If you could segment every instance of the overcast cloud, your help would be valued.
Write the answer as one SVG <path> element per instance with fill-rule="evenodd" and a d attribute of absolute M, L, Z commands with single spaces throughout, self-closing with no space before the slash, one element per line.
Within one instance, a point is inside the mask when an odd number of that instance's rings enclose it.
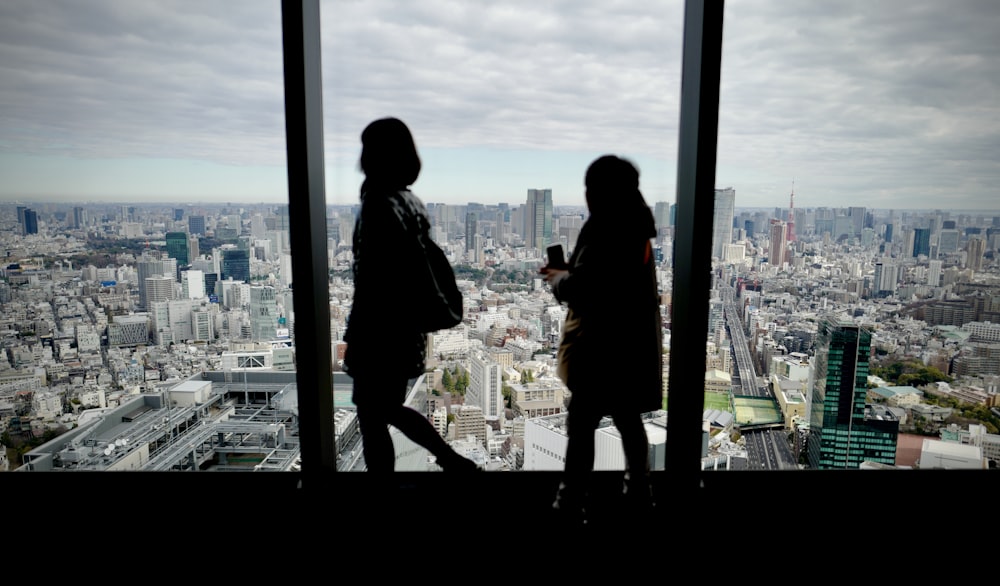
<path fill-rule="evenodd" d="M 324 93 L 328 202 L 354 203 L 360 177 L 355 168 L 360 130 L 374 117 L 397 115 L 412 127 L 426 165 L 415 189 L 426 201 L 521 203 L 528 188 L 552 187 L 556 204 L 582 202 L 582 175 L 588 161 L 605 152 L 621 153 L 640 163 L 647 200 L 674 200 L 683 3 L 642 1 L 360 1 L 322 2 Z M 736 188 L 738 206 L 786 206 L 794 183 L 797 207 L 864 205 L 870 207 L 996 209 L 995 185 L 1000 184 L 1000 5 L 988 0 L 790 3 L 773 0 L 729 0 L 726 5 L 717 186 Z M 0 191 L 2 199 L 159 199 L 175 201 L 281 201 L 286 199 L 280 13 L 279 1 L 7 0 L 0 4 Z"/>

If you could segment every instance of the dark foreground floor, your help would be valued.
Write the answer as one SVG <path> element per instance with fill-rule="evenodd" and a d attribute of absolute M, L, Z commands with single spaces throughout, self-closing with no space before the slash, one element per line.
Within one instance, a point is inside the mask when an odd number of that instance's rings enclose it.
<path fill-rule="evenodd" d="M 702 548 L 721 535 L 731 535 L 737 544 L 765 536 L 768 544 L 802 545 L 807 538 L 821 541 L 845 530 L 886 548 L 898 539 L 930 541 L 942 549 L 965 540 L 946 537 L 986 531 L 982 536 L 995 535 L 997 512 L 992 504 L 1000 486 L 1000 472 L 936 470 L 706 472 L 693 481 L 673 479 L 667 471 L 653 474 L 656 511 L 638 516 L 627 510 L 621 497 L 621 473 L 601 472 L 594 475 L 586 527 L 563 524 L 550 508 L 561 474 L 552 472 L 481 472 L 456 476 L 440 472 L 394 474 L 384 479 L 364 472 L 317 475 L 290 473 L 149 473 L 13 472 L 0 474 L 0 491 L 8 536 L 28 537 L 50 533 L 54 527 L 71 534 L 87 526 L 88 539 L 148 533 L 180 536 L 252 533 L 279 531 L 286 537 L 318 535 L 325 542 L 344 544 L 375 539 L 401 547 L 421 543 L 490 549 L 496 543 L 514 539 L 526 547 L 552 552 L 576 541 L 606 548 L 651 550 L 675 558 L 684 550 L 687 561 L 700 561 Z"/>

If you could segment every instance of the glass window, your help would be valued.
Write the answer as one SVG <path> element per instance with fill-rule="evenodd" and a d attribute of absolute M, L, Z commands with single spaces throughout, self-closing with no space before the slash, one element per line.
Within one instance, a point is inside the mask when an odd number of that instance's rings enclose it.
<path fill-rule="evenodd" d="M 993 322 L 998 281 L 996 260 L 1000 217 L 991 184 L 997 170 L 988 145 L 995 142 L 997 105 L 990 99 L 996 14 L 973 1 L 944 7 L 930 2 L 891 2 L 874 5 L 770 7 L 739 0 L 726 3 L 720 107 L 715 229 L 723 238 L 713 246 L 713 285 L 711 290 L 709 367 L 732 351 L 733 427 L 716 426 L 719 448 L 759 461 L 761 446 L 778 446 L 782 455 L 766 469 L 812 468 L 827 460 L 824 447 L 810 452 L 810 459 L 790 458 L 796 445 L 835 430 L 849 457 L 835 466 L 863 467 L 863 451 L 882 443 L 897 443 L 890 467 L 920 467 L 920 449 L 901 449 L 929 439 L 936 445 L 983 425 L 996 431 L 1000 420 L 983 409 L 1000 372 L 973 356 L 990 354 L 986 322 Z M 925 410 L 943 403 L 978 417 L 933 422 Z M 969 467 L 982 467 L 985 460 L 975 457 Z M 913 391 L 919 400 L 903 399 Z M 975 388 L 984 394 L 964 395 Z"/>
<path fill-rule="evenodd" d="M 658 234 L 652 239 L 664 321 L 664 366 L 669 358 L 669 302 L 671 290 L 672 228 L 669 211 L 674 203 L 683 6 L 677 3 L 626 2 L 570 9 L 536 2 L 452 5 L 447 9 L 398 1 L 322 4 L 323 75 L 331 265 L 331 322 L 336 368 L 342 368 L 345 330 L 353 299 L 352 235 L 359 210 L 359 135 L 369 122 L 388 115 L 402 119 L 412 131 L 424 166 L 412 190 L 428 208 L 432 237 L 446 252 L 465 293 L 466 319 L 453 329 L 431 334 L 426 373 L 414 382 L 407 403 L 424 414 L 457 449 L 490 470 L 561 470 L 565 411 L 570 392 L 556 375 L 555 356 L 567 307 L 557 302 L 538 274 L 548 244 L 559 243 L 569 256 L 588 214 L 582 181 L 587 166 L 601 154 L 612 153 L 631 159 L 639 168 L 644 199 L 657 216 Z M 654 444 L 650 458 L 662 469 L 666 430 L 664 412 L 649 414 L 646 426 Z M 423 452 L 413 461 L 400 460 L 408 438 L 396 434 L 397 470 L 436 469 Z M 630 368 L 628 353 L 617 353 L 621 340 L 607 340 L 608 371 Z M 341 391 L 335 385 L 336 405 L 345 418 L 352 418 L 350 376 Z M 396 309 L 387 307 L 383 336 L 391 343 Z M 469 442 L 464 423 L 478 409 L 473 425 L 482 432 Z M 357 449 L 347 469 L 365 469 Z M 532 434 L 540 434 L 540 456 L 533 458 Z M 398 307 L 406 307 L 406 283 L 400 283 Z M 356 450 L 358 434 L 337 450 Z M 504 388 L 504 394 L 488 393 L 489 383 Z M 603 434 L 613 438 L 614 431 L 602 424 Z M 623 466 L 618 455 L 610 466 Z"/>
<path fill-rule="evenodd" d="M 295 313 L 291 295 L 291 254 L 285 158 L 281 9 L 279 3 L 119 3 L 98 1 L 86 4 L 12 2 L 0 8 L 4 76 L 2 172 L 5 262 L 0 292 L 5 329 L 0 416 L 9 467 L 70 471 L 291 470 L 298 468 L 294 356 Z"/>

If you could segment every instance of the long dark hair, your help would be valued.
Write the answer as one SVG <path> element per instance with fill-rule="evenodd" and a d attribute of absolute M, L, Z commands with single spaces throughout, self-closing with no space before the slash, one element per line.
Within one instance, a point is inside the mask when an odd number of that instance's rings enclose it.
<path fill-rule="evenodd" d="M 372 121 L 361 133 L 362 150 L 359 162 L 359 167 L 366 177 L 362 191 L 376 185 L 383 188 L 394 189 L 406 189 L 415 182 L 421 170 L 421 163 L 413 137 L 408 127 L 400 119 L 389 117 Z"/>

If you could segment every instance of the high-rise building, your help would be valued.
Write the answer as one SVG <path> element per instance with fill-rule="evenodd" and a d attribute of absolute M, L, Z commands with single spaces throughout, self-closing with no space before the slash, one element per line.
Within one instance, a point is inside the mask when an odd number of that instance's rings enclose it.
<path fill-rule="evenodd" d="M 204 215 L 190 215 L 188 218 L 189 233 L 193 235 L 206 235 L 206 224 Z"/>
<path fill-rule="evenodd" d="M 169 275 L 167 276 L 173 276 L 166 272 L 168 269 L 162 259 L 144 254 L 136 263 L 136 275 L 139 301 L 143 309 L 148 308 L 145 304 L 147 299 L 146 290 L 147 285 L 146 280 L 148 277 Z"/>
<path fill-rule="evenodd" d="M 214 300 L 216 303 L 218 300 L 218 295 L 216 291 L 216 284 L 219 279 L 218 273 L 204 273 L 204 278 L 206 295 L 209 297 L 210 301 Z"/>
<path fill-rule="evenodd" d="M 921 255 L 930 257 L 931 253 L 930 244 L 930 238 L 931 230 L 928 228 L 914 228 L 914 237 L 912 253 L 913 258 Z"/>
<path fill-rule="evenodd" d="M 807 446 L 810 466 L 815 469 L 858 469 L 863 461 L 894 465 L 895 459 L 899 420 L 886 411 L 874 417 L 871 407 L 866 405 L 867 381 L 871 351 L 871 332 L 850 321 L 833 318 L 821 322 L 814 361 L 815 376 L 810 395 L 810 430 Z"/>
<path fill-rule="evenodd" d="M 185 299 L 199 299 L 205 297 L 206 292 L 205 279 L 205 275 L 203 271 L 196 269 L 188 269 L 181 272 L 182 295 Z"/>
<path fill-rule="evenodd" d="M 553 206 L 551 189 L 528 189 L 524 220 L 525 224 L 525 242 L 526 246 L 540 250 L 545 249 L 552 240 Z"/>
<path fill-rule="evenodd" d="M 476 405 L 463 404 L 452 410 L 455 416 L 455 438 L 465 440 L 471 437 L 475 437 L 476 442 L 485 447 L 487 439 L 487 435 L 485 419 L 482 409 Z"/>
<path fill-rule="evenodd" d="M 484 356 L 477 354 L 472 357 L 470 364 L 470 380 L 466 395 L 465 404 L 474 405 L 480 407 L 486 420 L 501 420 L 504 413 L 504 400 L 502 394 L 502 381 L 503 369 L 499 363 Z"/>
<path fill-rule="evenodd" d="M 37 213 L 33 210 L 29 209 L 25 209 L 23 213 L 23 234 L 25 235 L 38 234 L 38 228 Z"/>
<path fill-rule="evenodd" d="M 278 322 L 278 313 L 274 288 L 267 286 L 252 286 L 250 290 L 250 308 L 251 336 L 252 340 L 266 342 L 275 339 Z"/>
<path fill-rule="evenodd" d="M 208 310 L 202 309 L 192 310 L 192 318 L 191 323 L 193 340 L 204 342 L 212 341 L 214 338 L 214 322 L 212 314 Z"/>
<path fill-rule="evenodd" d="M 722 259 L 725 245 L 730 244 L 732 240 L 733 223 L 735 214 L 735 190 L 731 187 L 723 189 L 715 189 L 714 194 L 715 199 L 714 206 L 712 249 L 712 257 L 716 259 Z"/>
<path fill-rule="evenodd" d="M 654 217 L 656 229 L 659 231 L 667 227 L 671 226 L 670 217 L 671 219 L 671 203 L 661 201 L 654 204 Z"/>
<path fill-rule="evenodd" d="M 165 236 L 166 244 L 166 250 L 169 258 L 176 259 L 179 267 L 189 265 L 188 236 L 186 232 L 167 232 Z"/>
<path fill-rule="evenodd" d="M 866 212 L 866 208 L 857 206 L 853 207 L 849 207 L 847 215 L 850 219 L 850 234 L 855 237 L 860 236 L 865 225 Z"/>
<path fill-rule="evenodd" d="M 465 223 L 465 251 L 473 251 L 475 246 L 475 237 L 478 233 L 478 220 L 476 212 L 467 212 Z"/>
<path fill-rule="evenodd" d="M 768 263 L 772 266 L 780 268 L 789 259 L 786 259 L 787 245 L 787 236 L 788 224 L 779 220 L 772 220 L 770 227 L 770 238 Z"/>
<path fill-rule="evenodd" d="M 887 257 L 876 262 L 873 289 L 877 296 L 883 296 L 889 293 L 893 293 L 897 290 L 898 276 L 898 266 Z"/>
<path fill-rule="evenodd" d="M 87 219 L 86 212 L 83 207 L 78 206 L 73 208 L 73 229 L 81 229 L 85 227 L 87 223 Z"/>
<path fill-rule="evenodd" d="M 221 272 L 221 280 L 231 279 L 236 281 L 249 282 L 250 278 L 249 250 L 235 248 L 233 249 L 226 249 L 222 251 Z"/>
<path fill-rule="evenodd" d="M 942 268 L 943 262 L 940 260 L 933 259 L 928 261 L 927 280 L 927 284 L 933 287 L 939 286 L 941 282 Z"/>
<path fill-rule="evenodd" d="M 967 267 L 975 271 L 982 271 L 984 263 L 984 257 L 987 245 L 985 239 L 979 236 L 974 236 L 969 239 L 967 243 Z"/>
<path fill-rule="evenodd" d="M 938 238 L 938 254 L 945 254 L 954 253 L 959 250 L 960 238 L 960 234 L 958 230 L 953 228 L 944 228 L 940 230 Z"/>
<path fill-rule="evenodd" d="M 143 305 L 144 308 L 149 308 L 153 302 L 171 300 L 175 298 L 174 291 L 174 285 L 176 281 L 172 276 L 156 275 L 145 278 Z"/>

